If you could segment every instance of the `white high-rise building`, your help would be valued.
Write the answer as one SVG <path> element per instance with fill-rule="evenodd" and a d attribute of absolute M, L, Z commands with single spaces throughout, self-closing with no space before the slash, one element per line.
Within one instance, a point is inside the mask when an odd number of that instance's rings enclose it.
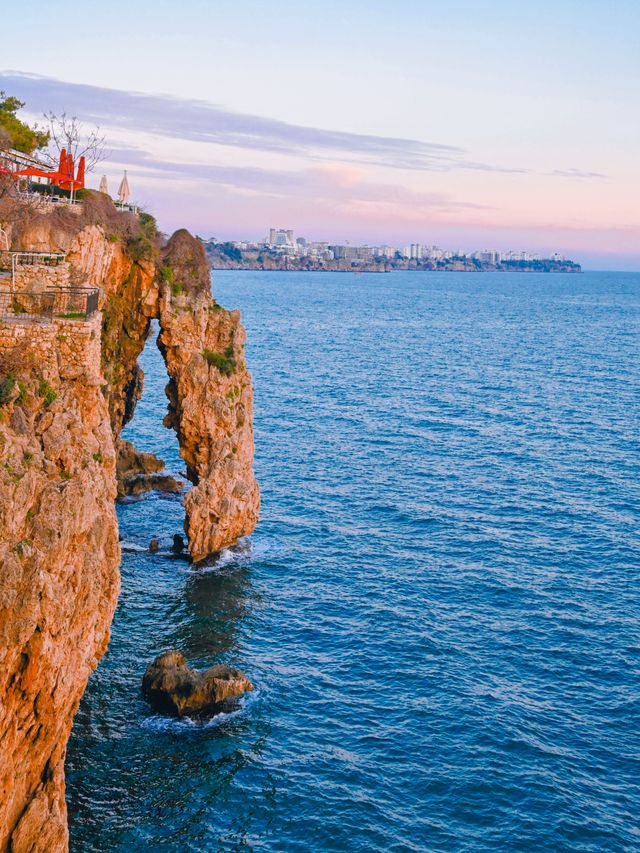
<path fill-rule="evenodd" d="M 293 230 L 270 228 L 268 242 L 270 246 L 289 248 L 295 248 L 296 246 Z"/>

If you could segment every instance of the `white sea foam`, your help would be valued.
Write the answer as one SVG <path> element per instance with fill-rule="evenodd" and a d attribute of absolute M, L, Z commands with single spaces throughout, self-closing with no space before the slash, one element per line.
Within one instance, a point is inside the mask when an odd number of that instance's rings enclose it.
<path fill-rule="evenodd" d="M 185 733 L 199 729 L 207 729 L 216 728 L 233 718 L 244 716 L 258 699 L 260 691 L 256 689 L 252 692 L 244 695 L 238 699 L 237 707 L 229 711 L 224 711 L 204 719 L 195 719 L 188 717 L 178 718 L 156 715 L 141 718 L 140 724 L 143 728 L 159 732 Z"/>
<path fill-rule="evenodd" d="M 140 545 L 136 543 L 122 541 L 121 546 L 122 551 L 127 552 L 148 552 L 150 547 Z"/>

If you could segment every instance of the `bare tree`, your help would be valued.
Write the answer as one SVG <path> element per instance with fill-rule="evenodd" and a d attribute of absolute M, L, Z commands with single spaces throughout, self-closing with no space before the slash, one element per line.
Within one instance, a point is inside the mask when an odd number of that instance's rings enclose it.
<path fill-rule="evenodd" d="M 0 178 L 0 269 L 7 270 L 7 264 L 11 262 L 7 254 L 15 241 L 24 225 L 32 219 L 41 210 L 42 200 L 34 194 L 20 193 L 16 182 L 12 177 L 2 174 Z"/>
<path fill-rule="evenodd" d="M 16 177 L 15 172 L 19 164 L 24 167 L 30 160 L 16 161 L 16 157 L 23 155 L 28 158 L 37 150 L 48 144 L 50 135 L 37 125 L 31 126 L 20 120 L 17 114 L 24 103 L 0 90 L 0 267 L 6 267 L 7 258 L 4 253 L 8 252 L 16 231 L 40 209 L 42 202 L 38 196 L 24 191 L 28 184 L 28 179 Z"/>
<path fill-rule="evenodd" d="M 50 141 L 46 156 L 53 166 L 57 166 L 60 153 L 64 148 L 72 157 L 76 165 L 80 157 L 85 156 L 85 172 L 90 172 L 101 162 L 107 158 L 106 139 L 102 134 L 99 125 L 91 129 L 86 129 L 75 116 L 70 117 L 65 113 L 57 115 L 50 111 L 45 117 L 49 126 Z"/>

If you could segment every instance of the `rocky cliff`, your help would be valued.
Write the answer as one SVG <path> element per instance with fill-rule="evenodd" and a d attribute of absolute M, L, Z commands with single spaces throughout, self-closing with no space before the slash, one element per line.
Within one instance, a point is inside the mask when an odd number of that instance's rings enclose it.
<path fill-rule="evenodd" d="M 185 498 L 186 526 L 192 559 L 199 560 L 233 542 L 257 524 L 259 509 L 259 490 L 252 472 L 253 453 L 252 386 L 244 361 L 245 334 L 238 311 L 225 311 L 211 298 L 209 273 L 202 246 L 184 230 L 173 236 L 163 256 L 164 281 L 161 288 L 159 316 L 161 329 L 159 344 L 165 358 L 170 379 L 167 391 L 170 402 L 165 424 L 176 429 L 182 455 L 187 465 L 187 475 L 194 485 Z"/>
<path fill-rule="evenodd" d="M 0 510 L 0 851 L 58 851 L 66 848 L 66 810 L 64 796 L 64 755 L 73 719 L 88 678 L 106 648 L 119 588 L 119 547 L 115 508 L 115 453 L 100 369 L 100 328 L 98 316 L 90 323 L 59 322 L 32 329 L 25 325 L 5 325 L 0 332 Z"/>
<path fill-rule="evenodd" d="M 164 248 L 152 220 L 115 211 L 109 201 L 95 194 L 80 211 L 54 211 L 25 218 L 11 235 L 14 249 L 64 252 L 70 284 L 101 287 L 100 311 L 88 320 L 73 319 L 39 323 L 0 320 L 0 851 L 58 851 L 67 849 L 63 759 L 73 717 L 90 674 L 106 648 L 118 591 L 119 545 L 114 505 L 118 474 L 136 473 L 136 464 L 156 472 L 159 466 L 120 440 L 120 432 L 134 412 L 144 379 L 136 362 L 148 336 L 152 319 L 160 322 L 159 344 L 169 373 L 167 426 L 175 429 L 193 488 L 185 495 L 186 529 L 193 560 L 200 560 L 251 532 L 258 519 L 259 491 L 253 474 L 252 390 L 243 355 L 244 334 L 238 313 L 225 311 L 212 299 L 203 247 L 186 232 L 178 232 Z"/>

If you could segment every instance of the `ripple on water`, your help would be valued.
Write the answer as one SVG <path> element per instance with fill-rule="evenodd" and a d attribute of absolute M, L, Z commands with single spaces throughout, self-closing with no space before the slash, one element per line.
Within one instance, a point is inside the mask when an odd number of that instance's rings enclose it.
<path fill-rule="evenodd" d="M 72 851 L 214 850 L 441 851 L 590 851 L 639 849 L 640 777 L 640 527 L 638 334 L 640 327 L 640 275 L 536 276 L 450 274 L 361 275 L 216 273 L 215 291 L 223 304 L 241 306 L 249 334 L 247 356 L 255 381 L 256 466 L 263 497 L 262 523 L 250 539 L 204 566 L 192 567 L 166 553 L 183 522 L 181 498 L 153 495 L 117 506 L 124 543 L 122 592 L 110 646 L 82 701 L 69 749 L 68 795 Z M 258 688 L 232 713 L 203 722 L 166 720 L 153 714 L 140 697 L 141 674 L 155 654 L 176 646 L 199 668 L 221 660 L 244 669 Z M 172 433 L 160 427 L 166 378 L 152 343 L 144 354 L 145 392 L 127 437 L 166 459 L 170 474 L 183 471 Z M 161 553 L 147 553 L 151 537 L 160 539 Z"/>

